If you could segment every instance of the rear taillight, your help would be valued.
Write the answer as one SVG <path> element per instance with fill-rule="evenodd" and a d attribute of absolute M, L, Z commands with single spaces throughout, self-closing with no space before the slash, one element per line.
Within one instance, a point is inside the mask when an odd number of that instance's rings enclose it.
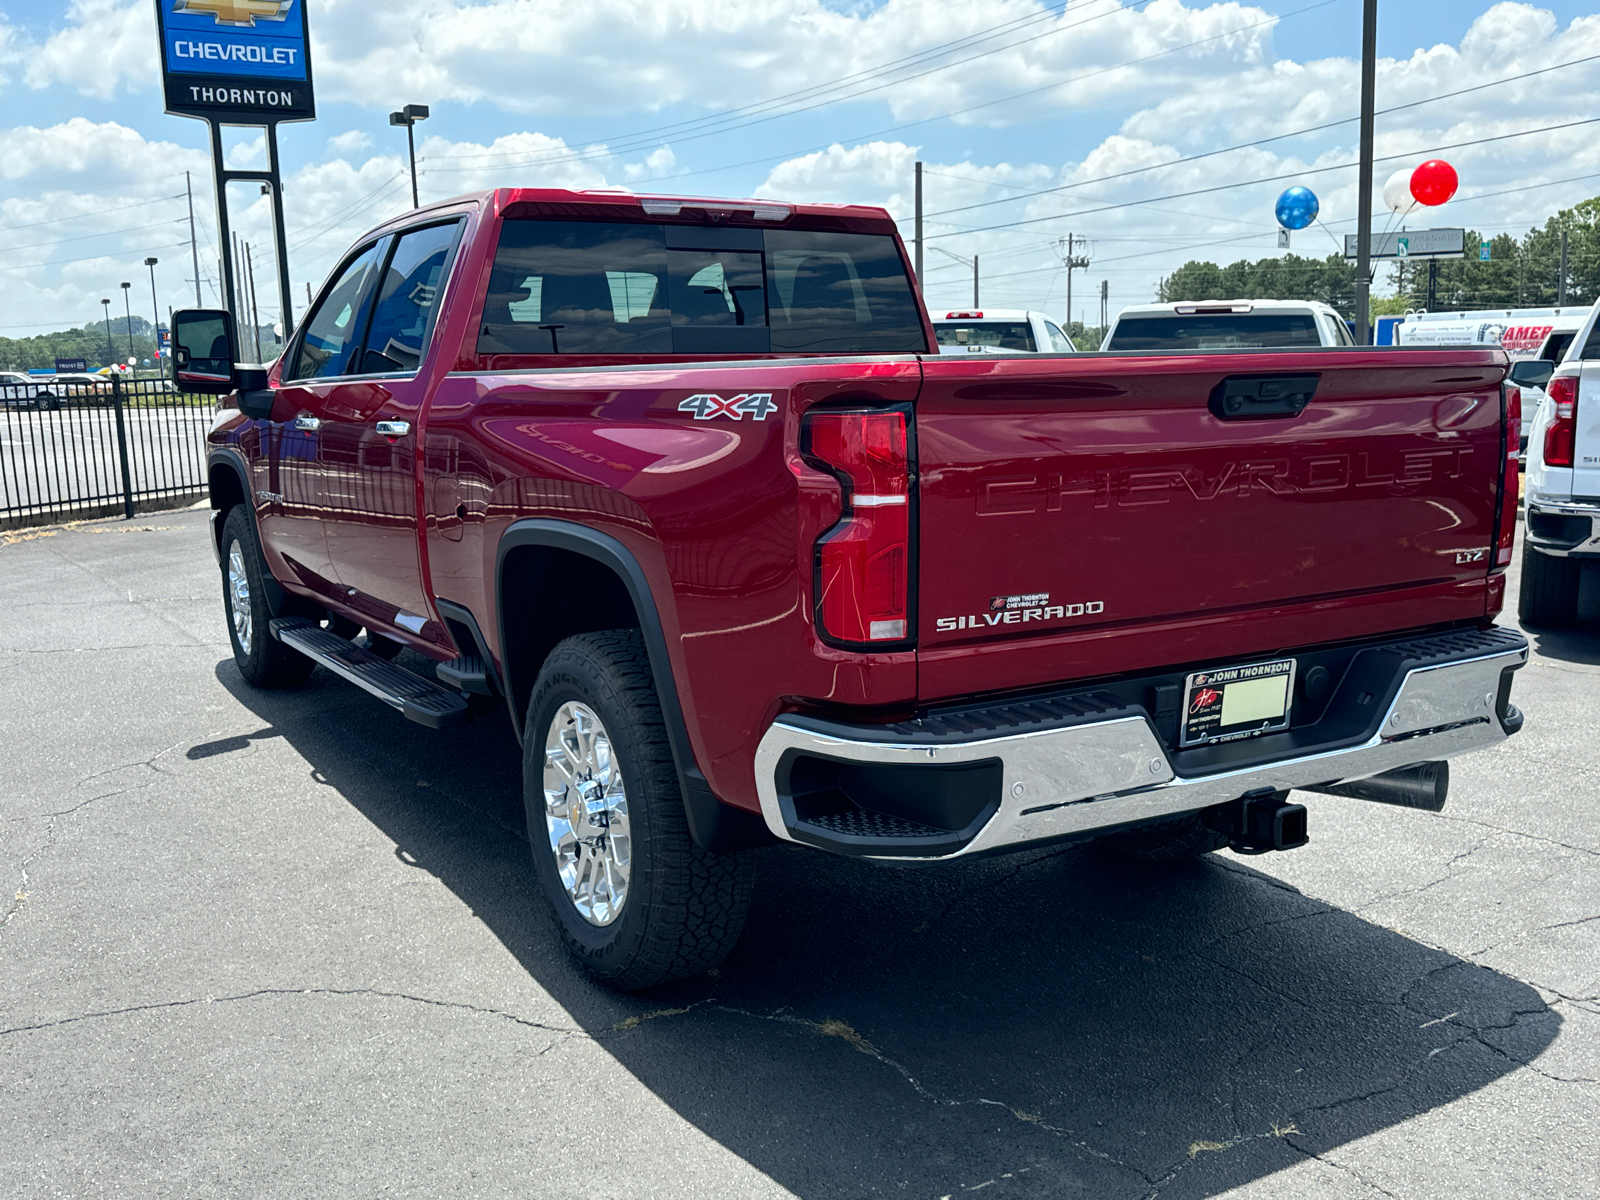
<path fill-rule="evenodd" d="M 842 519 L 817 542 L 815 610 L 819 631 L 833 641 L 855 645 L 903 644 L 910 636 L 911 490 L 908 414 L 903 410 L 877 411 L 815 411 L 806 418 L 804 448 L 805 455 L 840 480 L 843 487 Z"/>
<path fill-rule="evenodd" d="M 1503 467 L 1502 471 L 1499 521 L 1495 560 L 1491 571 L 1498 571 L 1510 565 L 1513 555 L 1517 512 L 1520 495 L 1520 475 L 1519 458 L 1521 419 L 1521 395 L 1519 387 L 1507 387 L 1505 391 L 1503 432 Z"/>
<path fill-rule="evenodd" d="M 1573 461 L 1578 393 L 1578 380 L 1576 376 L 1559 376 L 1551 379 L 1546 391 L 1554 406 L 1554 418 L 1545 433 L 1543 459 L 1546 466 L 1572 467 Z"/>

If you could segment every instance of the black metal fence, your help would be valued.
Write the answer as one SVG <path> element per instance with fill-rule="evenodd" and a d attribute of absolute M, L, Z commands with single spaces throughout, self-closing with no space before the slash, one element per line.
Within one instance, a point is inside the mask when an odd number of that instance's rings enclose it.
<path fill-rule="evenodd" d="M 109 515 L 131 516 L 141 508 L 173 507 L 207 493 L 206 434 L 215 413 L 215 398 L 179 393 L 169 381 L 114 378 L 77 384 L 44 379 L 24 385 L 0 386 L 0 529 Z"/>

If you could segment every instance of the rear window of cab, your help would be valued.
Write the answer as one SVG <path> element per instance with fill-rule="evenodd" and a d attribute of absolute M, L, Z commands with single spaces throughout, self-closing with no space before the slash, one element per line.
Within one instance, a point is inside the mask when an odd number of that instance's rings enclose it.
<path fill-rule="evenodd" d="M 1119 319 L 1106 349 L 1113 351 L 1212 350 L 1259 348 L 1296 348 L 1319 347 L 1322 343 L 1313 314 L 1227 314 L 1132 316 Z"/>
<path fill-rule="evenodd" d="M 896 242 L 887 235 L 797 230 L 510 218 L 504 222 L 493 265 L 478 346 L 482 354 L 561 355 L 832 353 L 918 353 L 928 350 L 920 315 Z"/>

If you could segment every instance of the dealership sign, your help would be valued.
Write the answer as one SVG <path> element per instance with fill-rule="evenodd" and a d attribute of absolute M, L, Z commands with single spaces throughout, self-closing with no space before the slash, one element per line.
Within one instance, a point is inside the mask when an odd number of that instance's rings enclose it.
<path fill-rule="evenodd" d="M 156 0 L 162 53 L 167 113 L 233 124 L 257 124 L 315 119 L 315 109 L 304 0 Z"/>

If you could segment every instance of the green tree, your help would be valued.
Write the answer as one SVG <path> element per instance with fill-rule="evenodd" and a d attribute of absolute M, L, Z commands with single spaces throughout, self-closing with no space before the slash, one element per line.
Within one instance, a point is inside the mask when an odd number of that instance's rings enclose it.
<path fill-rule="evenodd" d="M 1355 298 L 1352 267 L 1337 253 L 1320 259 L 1290 254 L 1250 262 L 1243 259 L 1225 267 L 1209 262 L 1190 261 L 1161 281 L 1157 298 L 1163 302 L 1199 301 L 1229 299 L 1297 299 L 1328 303 L 1348 318 Z"/>

